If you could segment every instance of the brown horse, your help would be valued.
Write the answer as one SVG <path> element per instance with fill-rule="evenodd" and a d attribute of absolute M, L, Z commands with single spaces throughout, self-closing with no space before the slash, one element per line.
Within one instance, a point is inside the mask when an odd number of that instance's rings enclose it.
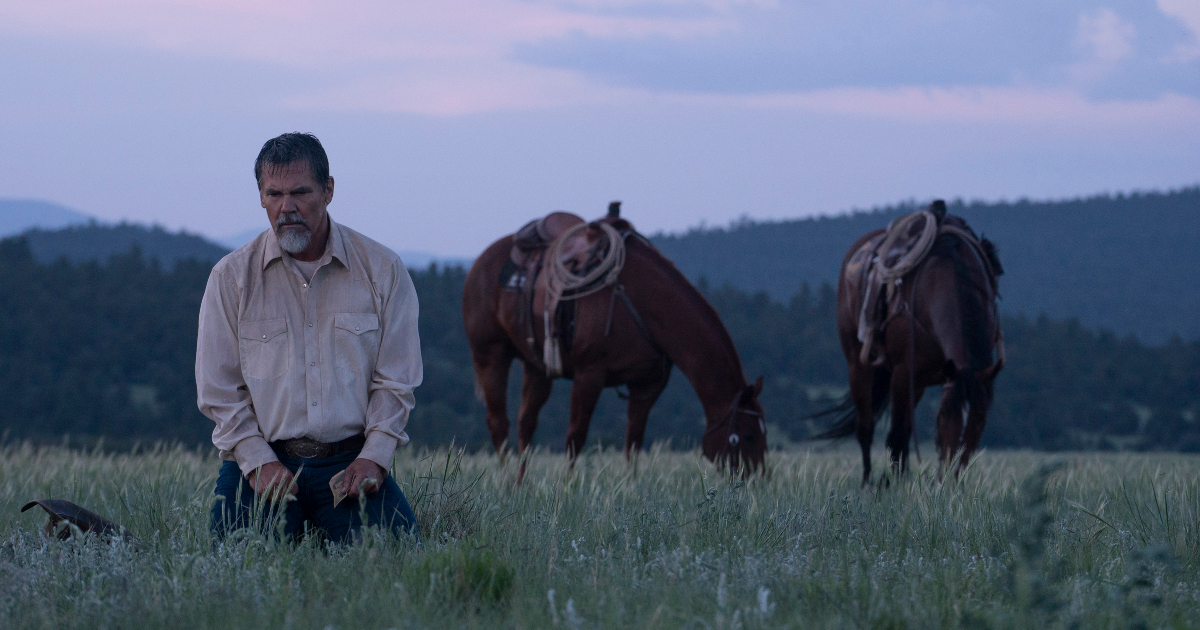
<path fill-rule="evenodd" d="M 926 387 L 942 384 L 942 396 L 937 418 L 937 443 L 942 471 L 960 453 L 955 475 L 965 469 L 980 440 L 992 398 L 994 379 L 1004 365 L 1003 341 L 998 319 L 997 277 L 1004 272 L 992 243 L 975 235 L 961 218 L 945 214 L 944 203 L 935 202 L 930 209 L 941 225 L 925 258 L 896 282 L 882 312 L 882 325 L 876 329 L 872 356 L 866 356 L 858 334 L 867 275 L 864 266 L 883 255 L 877 251 L 885 230 L 875 230 L 856 240 L 844 258 L 838 284 L 838 330 L 849 373 L 850 392 L 843 404 L 822 414 L 843 414 L 820 438 L 839 438 L 855 434 L 861 447 L 864 485 L 871 479 L 870 451 L 876 423 L 891 401 L 891 428 L 886 442 L 895 473 L 907 469 L 914 410 Z"/>
<path fill-rule="evenodd" d="M 592 245 L 602 239 L 601 221 L 617 229 L 625 243 L 625 260 L 616 283 L 566 305 L 573 310 L 573 333 L 563 338 L 562 377 L 572 380 L 566 450 L 573 463 L 584 446 L 590 421 L 603 387 L 628 386 L 626 457 L 641 449 L 649 411 L 665 387 L 673 364 L 689 379 L 702 404 L 708 425 L 701 441 L 704 455 L 714 462 L 747 472 L 765 466 L 766 428 L 758 398 L 763 380 L 747 384 L 737 350 L 715 310 L 680 271 L 622 218 L 611 216 L 588 226 L 584 232 Z M 553 382 L 544 363 L 543 282 L 536 282 L 539 268 L 529 280 L 539 288 L 530 294 L 501 285 L 500 277 L 510 262 L 515 235 L 507 235 L 489 246 L 468 271 L 463 297 L 464 324 L 471 348 L 477 386 L 487 408 L 487 422 L 497 454 L 505 455 L 510 425 L 506 408 L 507 379 L 512 361 L 519 358 L 523 364 L 522 396 L 518 420 L 518 453 L 525 453 L 537 428 L 539 411 L 550 396 Z M 582 224 L 582 218 L 556 212 L 552 217 Z"/>

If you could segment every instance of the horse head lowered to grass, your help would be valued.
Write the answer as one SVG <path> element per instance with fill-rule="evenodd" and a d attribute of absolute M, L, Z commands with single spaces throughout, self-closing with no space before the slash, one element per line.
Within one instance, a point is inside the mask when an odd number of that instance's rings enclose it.
<path fill-rule="evenodd" d="M 565 448 L 573 463 L 583 446 L 594 409 L 603 387 L 626 385 L 629 389 L 625 446 L 627 456 L 641 448 L 650 409 L 664 389 L 674 365 L 688 378 L 702 403 L 707 425 L 700 443 L 706 458 L 744 472 L 763 469 L 766 449 L 766 425 L 758 398 L 763 382 L 747 383 L 735 345 L 715 310 L 681 272 L 619 214 L 619 202 L 613 202 L 607 217 L 590 223 L 573 214 L 558 212 L 530 223 L 516 233 L 499 239 L 485 250 L 468 271 L 463 297 L 464 324 L 471 349 L 477 384 L 487 408 L 487 422 L 497 453 L 505 453 L 509 434 L 506 400 L 508 372 L 514 359 L 522 360 L 524 376 L 518 422 L 518 452 L 523 454 L 532 441 L 540 410 L 550 396 L 554 378 L 571 378 L 570 419 Z"/>
<path fill-rule="evenodd" d="M 992 242 L 976 236 L 961 218 L 946 214 L 945 202 L 935 201 L 929 209 L 896 219 L 886 230 L 875 230 L 858 239 L 844 257 L 838 284 L 838 331 L 848 368 L 850 391 L 844 404 L 819 415 L 841 413 L 834 425 L 816 438 L 837 438 L 856 435 L 862 451 L 864 485 L 870 480 L 870 450 L 876 423 L 891 402 L 891 428 L 886 440 L 894 470 L 906 470 L 913 427 L 913 411 L 926 387 L 942 384 L 942 398 L 937 417 L 937 442 L 942 471 L 958 456 L 956 474 L 963 470 L 978 447 L 992 397 L 994 379 L 1004 365 L 1004 345 L 998 317 L 998 277 L 1004 272 Z"/>

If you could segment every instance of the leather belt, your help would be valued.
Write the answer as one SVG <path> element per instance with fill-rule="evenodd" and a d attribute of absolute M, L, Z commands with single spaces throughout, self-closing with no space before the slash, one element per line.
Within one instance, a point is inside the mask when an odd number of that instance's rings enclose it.
<path fill-rule="evenodd" d="M 361 450 L 365 444 L 365 436 L 361 434 L 336 442 L 325 443 L 307 438 L 300 438 L 276 441 L 268 443 L 278 456 L 302 459 L 324 458 L 350 451 Z"/>

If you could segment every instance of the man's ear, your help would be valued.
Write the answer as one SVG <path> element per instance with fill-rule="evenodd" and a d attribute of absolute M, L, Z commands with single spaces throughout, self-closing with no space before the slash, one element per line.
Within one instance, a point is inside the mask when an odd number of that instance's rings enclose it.
<path fill-rule="evenodd" d="M 763 377 L 761 374 L 757 379 L 753 385 L 754 392 L 756 397 L 761 394 L 763 387 Z"/>
<path fill-rule="evenodd" d="M 331 175 L 327 181 L 324 190 L 324 201 L 327 206 L 332 201 L 334 193 L 334 179 Z"/>

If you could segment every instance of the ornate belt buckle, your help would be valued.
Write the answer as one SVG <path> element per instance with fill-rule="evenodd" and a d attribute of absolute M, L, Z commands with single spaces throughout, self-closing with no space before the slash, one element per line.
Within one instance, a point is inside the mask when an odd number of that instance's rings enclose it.
<path fill-rule="evenodd" d="M 290 456 L 303 459 L 328 457 L 333 452 L 333 445 L 319 442 L 305 438 L 301 438 L 288 441 L 285 450 Z"/>

